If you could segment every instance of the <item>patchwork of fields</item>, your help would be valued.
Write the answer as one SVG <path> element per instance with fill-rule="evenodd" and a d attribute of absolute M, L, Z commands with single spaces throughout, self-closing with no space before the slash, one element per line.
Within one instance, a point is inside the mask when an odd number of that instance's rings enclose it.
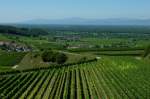
<path fill-rule="evenodd" d="M 96 62 L 86 63 L 78 65 L 69 66 L 67 67 L 55 68 L 44 70 L 25 72 L 15 74 L 1 75 L 0 78 L 0 98 L 3 99 L 59 99 L 149 99 L 150 97 L 150 76 L 149 78 L 150 72 L 150 64 L 149 62 L 142 59 L 137 59 L 133 57 L 117 57 L 111 56 L 113 57 L 103 57 L 99 60 Z"/>

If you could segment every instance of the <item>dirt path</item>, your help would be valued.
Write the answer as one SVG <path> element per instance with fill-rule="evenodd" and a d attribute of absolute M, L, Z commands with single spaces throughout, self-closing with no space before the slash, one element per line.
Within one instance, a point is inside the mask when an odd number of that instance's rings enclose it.
<path fill-rule="evenodd" d="M 17 65 L 16 65 L 11 68 L 14 69 L 15 69 L 19 66 Z"/>

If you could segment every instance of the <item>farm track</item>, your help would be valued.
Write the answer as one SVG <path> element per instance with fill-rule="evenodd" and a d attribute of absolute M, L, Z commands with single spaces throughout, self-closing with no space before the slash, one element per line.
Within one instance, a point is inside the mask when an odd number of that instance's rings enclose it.
<path fill-rule="evenodd" d="M 140 79 L 140 80 L 133 74 L 132 73 L 132 78 L 133 79 L 129 78 L 129 74 L 128 71 L 123 71 L 116 69 L 116 66 L 110 64 L 112 63 L 106 62 L 110 59 L 102 60 L 104 61 L 99 61 L 91 63 L 86 63 L 78 65 L 70 66 L 72 67 L 55 68 L 44 70 L 35 71 L 23 73 L 18 73 L 13 75 L 9 74 L 5 76 L 1 76 L 0 79 L 0 99 L 149 99 L 150 97 L 150 88 L 149 79 L 145 78 Z M 144 67 L 145 69 L 149 69 L 150 67 Z M 139 73 L 141 72 L 136 72 Z M 140 76 L 143 77 L 145 76 Z M 138 82 L 137 84 L 135 83 Z"/>

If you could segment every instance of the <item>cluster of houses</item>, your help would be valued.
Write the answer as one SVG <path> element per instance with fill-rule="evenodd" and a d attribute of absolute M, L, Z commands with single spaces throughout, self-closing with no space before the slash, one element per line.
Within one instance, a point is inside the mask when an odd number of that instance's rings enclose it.
<path fill-rule="evenodd" d="M 84 48 L 93 48 L 94 46 L 95 45 L 82 44 L 78 44 L 76 45 L 70 45 L 66 48 L 71 49 Z"/>
<path fill-rule="evenodd" d="M 80 36 L 68 35 L 66 36 L 55 36 L 53 39 L 58 42 L 63 41 L 79 41 L 80 40 Z"/>
<path fill-rule="evenodd" d="M 0 41 L 0 49 L 7 50 L 5 51 L 10 51 L 23 52 L 27 52 L 33 50 L 31 48 L 27 46 L 22 44 L 18 44 L 12 41 Z"/>

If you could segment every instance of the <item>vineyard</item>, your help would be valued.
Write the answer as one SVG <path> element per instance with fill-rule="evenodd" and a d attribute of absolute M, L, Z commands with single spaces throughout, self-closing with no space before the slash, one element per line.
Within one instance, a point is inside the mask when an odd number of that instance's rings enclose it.
<path fill-rule="evenodd" d="M 56 99 L 150 99 L 150 73 L 150 69 L 149 62 L 142 60 L 138 60 L 132 57 L 117 57 L 111 56 L 113 57 L 103 57 L 99 60 L 98 61 L 69 66 L 58 68 L 43 69 L 35 71 L 24 72 L 20 73 L 16 73 L 1 75 L 0 78 L 0 99 Z"/>

